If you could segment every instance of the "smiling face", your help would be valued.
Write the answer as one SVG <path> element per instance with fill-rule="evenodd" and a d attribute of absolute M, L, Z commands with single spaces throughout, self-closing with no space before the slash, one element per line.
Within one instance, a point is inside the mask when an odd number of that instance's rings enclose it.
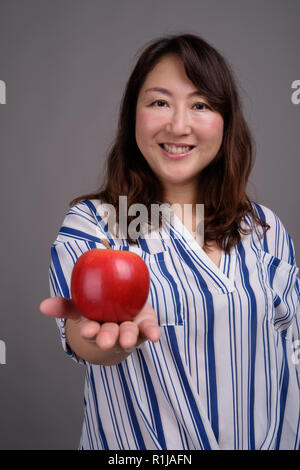
<path fill-rule="evenodd" d="M 180 58 L 174 54 L 169 54 L 164 56 L 148 74 L 138 96 L 136 111 L 136 125 L 135 132 L 137 145 L 151 168 L 161 182 L 169 199 L 178 199 L 178 194 L 185 194 L 184 198 L 194 202 L 197 192 L 197 183 L 199 173 L 212 162 L 221 147 L 223 135 L 223 119 L 220 113 L 212 109 L 207 100 L 198 91 L 194 84 L 190 81 L 185 72 L 184 66 Z"/>

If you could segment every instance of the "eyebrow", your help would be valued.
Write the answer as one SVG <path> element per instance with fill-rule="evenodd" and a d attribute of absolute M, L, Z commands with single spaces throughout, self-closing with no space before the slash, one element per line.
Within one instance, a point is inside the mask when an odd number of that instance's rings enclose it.
<path fill-rule="evenodd" d="M 154 87 L 149 89 L 148 88 L 145 92 L 145 94 L 148 92 L 154 91 L 158 92 L 163 93 L 169 96 L 172 96 L 172 93 L 167 89 L 159 87 Z M 196 91 L 189 94 L 188 97 L 192 97 L 195 96 L 200 97 L 204 95 L 199 91 Z"/>

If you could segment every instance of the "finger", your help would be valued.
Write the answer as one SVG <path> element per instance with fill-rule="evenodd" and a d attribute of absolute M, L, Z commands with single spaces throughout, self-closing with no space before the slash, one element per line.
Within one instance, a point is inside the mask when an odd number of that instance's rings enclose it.
<path fill-rule="evenodd" d="M 136 323 L 128 321 L 124 321 L 126 322 L 121 323 L 120 327 L 119 342 L 120 346 L 124 349 L 127 350 L 132 348 L 136 345 L 139 334 L 139 329 Z"/>
<path fill-rule="evenodd" d="M 149 302 L 146 302 L 145 304 L 136 317 L 137 320 L 139 320 L 139 318 L 144 318 L 142 317 L 152 315 L 156 317 L 157 317 L 156 313 L 152 306 L 151 306 Z"/>
<path fill-rule="evenodd" d="M 75 320 L 79 319 L 81 317 L 81 313 L 76 309 L 71 299 L 60 297 L 55 297 L 49 298 L 43 300 L 40 304 L 39 308 L 41 312 L 45 315 L 57 318 L 69 318 Z"/>
<path fill-rule="evenodd" d="M 87 320 L 89 319 L 83 319 L 80 325 L 80 332 L 81 336 L 85 339 L 91 340 L 95 340 L 99 332 L 101 327 L 99 323 L 95 321 Z"/>
<path fill-rule="evenodd" d="M 104 323 L 100 326 L 100 330 L 98 334 L 97 333 L 96 342 L 97 344 L 101 349 L 106 350 L 111 348 L 115 345 L 117 340 L 119 336 L 119 326 L 117 323 L 107 322 L 108 323 Z"/>
<path fill-rule="evenodd" d="M 158 318 L 156 313 L 150 304 L 146 303 L 142 310 L 138 314 L 134 321 L 136 322 L 140 331 L 140 337 L 149 340 L 153 342 L 157 342 L 160 337 L 160 328 L 158 324 Z"/>
<path fill-rule="evenodd" d="M 154 318 L 146 318 L 140 322 L 138 326 L 139 327 L 140 335 L 144 336 L 145 338 L 146 339 L 151 341 L 152 342 L 156 342 L 159 340 L 161 331 L 160 330 L 157 320 Z"/>

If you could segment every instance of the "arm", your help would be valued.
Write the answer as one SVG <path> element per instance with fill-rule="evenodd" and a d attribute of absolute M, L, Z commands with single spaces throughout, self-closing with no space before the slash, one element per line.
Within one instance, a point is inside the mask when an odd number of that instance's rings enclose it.
<path fill-rule="evenodd" d="M 111 365 L 121 362 L 131 353 L 125 350 L 139 346 L 144 340 L 157 341 L 160 333 L 157 316 L 150 304 L 146 304 L 133 321 L 120 324 L 114 323 L 106 323 L 100 324 L 86 319 L 75 308 L 71 299 L 70 288 L 72 270 L 78 257 L 90 248 L 110 249 L 111 247 L 107 237 L 108 233 L 103 226 L 103 221 L 96 211 L 96 206 L 87 200 L 71 208 L 65 218 L 56 240 L 51 249 L 51 264 L 49 270 L 49 276 L 51 297 L 40 304 L 41 313 L 56 318 L 59 326 L 64 349 L 78 362 L 86 361 L 94 364 Z"/>

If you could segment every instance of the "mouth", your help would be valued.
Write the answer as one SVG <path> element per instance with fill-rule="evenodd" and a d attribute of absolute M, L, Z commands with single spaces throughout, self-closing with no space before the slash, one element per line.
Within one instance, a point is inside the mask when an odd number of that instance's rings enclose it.
<path fill-rule="evenodd" d="M 180 145 L 180 146 L 162 143 L 163 144 L 159 144 L 163 151 L 164 155 L 174 159 L 178 159 L 182 158 L 191 154 L 195 146 L 189 145 Z"/>

